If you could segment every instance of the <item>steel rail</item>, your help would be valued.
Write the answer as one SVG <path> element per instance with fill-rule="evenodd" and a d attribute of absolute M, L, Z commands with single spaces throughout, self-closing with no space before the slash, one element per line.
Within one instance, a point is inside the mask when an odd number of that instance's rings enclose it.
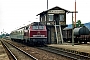
<path fill-rule="evenodd" d="M 86 59 L 89 60 L 90 58 L 89 56 L 85 56 L 83 55 L 77 54 L 70 52 L 58 49 L 59 48 L 49 47 L 39 47 L 37 48 L 43 50 L 53 53 L 67 57 L 71 59 L 78 60 Z"/>
<path fill-rule="evenodd" d="M 52 49 L 57 50 L 55 51 L 60 51 L 66 53 L 77 56 L 83 58 L 85 58 L 90 59 L 90 57 L 88 56 L 83 55 L 74 53 L 72 52 L 64 51 L 57 48 L 57 49 L 53 47 L 49 47 Z"/>
<path fill-rule="evenodd" d="M 11 55 L 12 56 L 14 60 L 18 60 L 16 57 L 7 46 L 8 45 L 4 44 L 1 40 L 1 42 L 5 47 Z"/>
<path fill-rule="evenodd" d="M 22 52 L 26 55 L 30 57 L 34 60 L 38 60 L 38 59 L 26 52 L 12 44 L 7 42 L 9 44 L 15 48 Z M 6 41 L 5 40 L 5 42 L 6 42 Z"/>

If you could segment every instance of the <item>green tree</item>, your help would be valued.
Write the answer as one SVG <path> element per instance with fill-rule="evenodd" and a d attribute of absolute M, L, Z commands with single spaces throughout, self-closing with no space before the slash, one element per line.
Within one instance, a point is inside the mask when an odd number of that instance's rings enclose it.
<path fill-rule="evenodd" d="M 81 23 L 81 20 L 78 20 L 76 23 L 76 27 L 82 27 L 84 24 Z"/>

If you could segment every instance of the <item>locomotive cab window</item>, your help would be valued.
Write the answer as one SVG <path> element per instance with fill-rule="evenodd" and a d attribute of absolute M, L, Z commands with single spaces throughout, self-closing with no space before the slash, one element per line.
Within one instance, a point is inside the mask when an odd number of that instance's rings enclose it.
<path fill-rule="evenodd" d="M 38 26 L 32 26 L 32 29 L 36 29 L 34 30 L 38 29 Z"/>
<path fill-rule="evenodd" d="M 39 29 L 41 30 L 44 29 L 44 26 L 32 26 L 32 29 L 36 30 Z"/>
<path fill-rule="evenodd" d="M 39 26 L 39 29 L 44 29 L 44 26 Z"/>

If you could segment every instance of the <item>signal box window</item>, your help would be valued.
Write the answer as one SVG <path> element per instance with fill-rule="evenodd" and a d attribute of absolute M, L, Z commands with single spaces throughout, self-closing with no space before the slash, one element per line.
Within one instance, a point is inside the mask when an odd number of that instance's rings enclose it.
<path fill-rule="evenodd" d="M 64 21 L 64 15 L 59 15 L 60 17 L 60 21 Z"/>
<path fill-rule="evenodd" d="M 49 14 L 48 17 L 49 17 L 49 21 L 53 21 L 53 14 Z"/>

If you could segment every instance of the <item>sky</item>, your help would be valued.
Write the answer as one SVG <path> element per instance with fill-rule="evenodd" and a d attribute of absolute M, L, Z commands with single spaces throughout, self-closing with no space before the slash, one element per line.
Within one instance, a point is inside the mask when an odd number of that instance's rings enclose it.
<path fill-rule="evenodd" d="M 47 10 L 47 0 L 0 0 L 0 32 L 3 32 L 4 29 L 4 32 L 10 33 L 12 31 L 26 25 L 30 24 L 31 22 L 35 22 L 39 21 L 39 16 L 36 16 L 37 14 L 43 11 Z M 89 5 L 90 7 L 90 0 L 76 0 L 76 7 L 77 5 L 76 10 L 79 12 L 75 15 L 77 15 L 76 18 L 76 20 L 81 20 L 82 23 L 86 23 L 89 22 L 90 18 L 89 19 L 90 10 Z M 70 11 L 74 11 L 75 9 L 75 0 L 48 0 L 48 9 L 52 8 L 53 7 L 58 6 L 62 8 L 66 9 Z M 67 14 L 66 19 L 66 24 L 71 24 L 72 22 L 72 14 L 68 13 L 70 14 Z"/>

